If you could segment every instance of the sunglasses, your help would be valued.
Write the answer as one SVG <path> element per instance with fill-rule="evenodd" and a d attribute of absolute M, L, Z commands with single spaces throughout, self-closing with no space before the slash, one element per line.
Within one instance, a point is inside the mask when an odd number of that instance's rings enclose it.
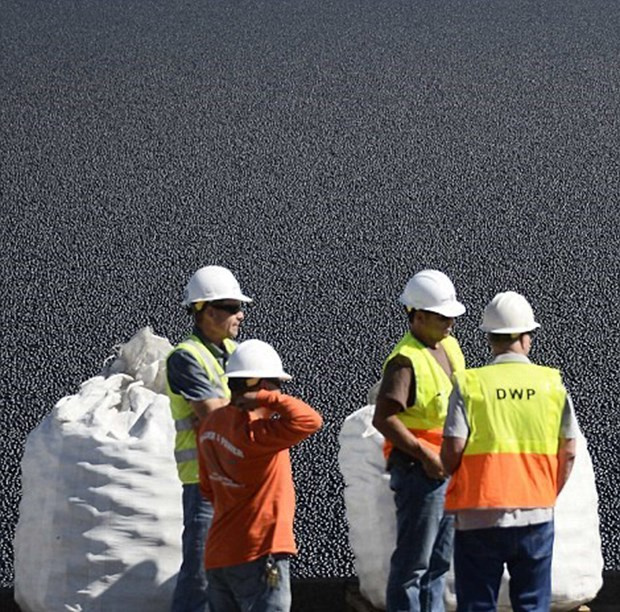
<path fill-rule="evenodd" d="M 237 304 L 228 304 L 216 302 L 210 302 L 207 304 L 219 310 L 227 312 L 231 314 L 236 314 L 242 311 L 243 307 L 241 303 Z"/>

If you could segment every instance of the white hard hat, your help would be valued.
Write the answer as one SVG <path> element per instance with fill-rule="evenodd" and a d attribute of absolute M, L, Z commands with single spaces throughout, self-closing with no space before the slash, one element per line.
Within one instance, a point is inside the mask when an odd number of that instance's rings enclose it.
<path fill-rule="evenodd" d="M 518 293 L 511 291 L 499 293 L 491 300 L 484 310 L 482 322 L 480 329 L 485 332 L 499 334 L 519 334 L 528 332 L 540 327 L 539 323 L 535 322 L 533 311 L 530 304 L 524 296 Z"/>
<path fill-rule="evenodd" d="M 429 311 L 451 318 L 462 315 L 465 311 L 464 305 L 457 301 L 454 285 L 446 275 L 436 270 L 424 270 L 414 275 L 408 282 L 399 299 L 401 303 L 410 308 Z"/>
<path fill-rule="evenodd" d="M 226 268 L 214 265 L 210 265 L 201 268 L 194 273 L 190 279 L 184 291 L 182 304 L 187 307 L 196 302 L 221 300 L 226 299 L 237 300 L 243 302 L 251 302 L 252 299 L 242 294 L 239 283 L 231 272 Z"/>
<path fill-rule="evenodd" d="M 273 347 L 268 343 L 255 339 L 251 339 L 241 343 L 228 360 L 226 367 L 226 375 L 230 378 L 273 378 L 283 380 L 289 380 L 292 378 L 288 373 L 284 372 L 281 359 Z"/>

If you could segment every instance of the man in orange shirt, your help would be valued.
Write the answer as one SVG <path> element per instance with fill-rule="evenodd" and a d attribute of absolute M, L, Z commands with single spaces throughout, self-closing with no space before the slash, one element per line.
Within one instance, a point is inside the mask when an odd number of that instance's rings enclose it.
<path fill-rule="evenodd" d="M 207 597 L 211 612 L 232 612 L 250 609 L 254 612 L 282 612 L 290 609 L 291 601 L 289 569 L 289 557 L 297 553 L 293 532 L 295 495 L 288 449 L 318 430 L 322 424 L 321 416 L 301 400 L 280 393 L 280 383 L 291 378 L 283 369 L 280 358 L 270 345 L 258 340 L 249 340 L 240 345 L 227 362 L 226 373 L 232 397 L 229 405 L 214 412 L 201 422 L 198 436 L 201 492 L 214 506 L 214 515 L 205 551 L 205 563 L 208 579 Z"/>

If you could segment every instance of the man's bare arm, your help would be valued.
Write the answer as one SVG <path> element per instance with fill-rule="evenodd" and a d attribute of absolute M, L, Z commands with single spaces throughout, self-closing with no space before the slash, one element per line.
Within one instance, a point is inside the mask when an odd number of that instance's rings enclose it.
<path fill-rule="evenodd" d="M 208 399 L 195 401 L 190 399 L 189 403 L 198 419 L 201 420 L 205 418 L 214 411 L 227 405 L 230 403 L 228 399 L 224 398 L 212 398 Z"/>
<path fill-rule="evenodd" d="M 384 437 L 391 441 L 393 445 L 409 455 L 416 458 L 419 452 L 420 445 L 417 439 L 405 426 L 400 419 L 396 415 L 403 409 L 397 401 L 389 398 L 378 397 L 373 418 L 373 425 Z"/>
<path fill-rule="evenodd" d="M 558 473 L 557 478 L 558 494 L 560 493 L 567 481 L 572 471 L 576 455 L 576 439 L 572 438 L 570 439 L 560 439 L 560 443 L 557 456 L 558 456 Z"/>
<path fill-rule="evenodd" d="M 444 467 L 445 472 L 449 475 L 453 474 L 459 466 L 460 464 L 463 453 L 466 446 L 467 440 L 463 438 L 453 437 L 444 437 L 440 453 L 441 461 Z"/>

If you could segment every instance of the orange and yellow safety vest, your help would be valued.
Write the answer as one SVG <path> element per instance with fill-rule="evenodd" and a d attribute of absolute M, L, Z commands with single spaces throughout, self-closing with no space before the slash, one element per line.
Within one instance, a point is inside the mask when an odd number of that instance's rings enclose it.
<path fill-rule="evenodd" d="M 438 454 L 442 440 L 443 427 L 447 412 L 449 398 L 452 388 L 451 379 L 425 345 L 408 331 L 394 348 L 385 363 L 384 368 L 391 359 L 398 355 L 403 356 L 410 360 L 414 371 L 416 388 L 415 403 L 396 415 L 410 431 L 424 444 Z M 465 361 L 457 340 L 451 335 L 440 342 L 446 353 L 454 373 L 465 369 Z M 384 456 L 388 456 L 392 448 L 392 443 L 387 439 L 384 446 Z"/>
<path fill-rule="evenodd" d="M 456 510 L 490 508 L 532 508 L 553 507 L 557 496 L 557 459 L 561 422 L 567 393 L 558 370 L 533 364 L 506 362 L 469 370 L 456 374 L 455 379 L 463 398 L 470 432 L 460 465 L 451 478 L 446 497 L 446 510 Z"/>

